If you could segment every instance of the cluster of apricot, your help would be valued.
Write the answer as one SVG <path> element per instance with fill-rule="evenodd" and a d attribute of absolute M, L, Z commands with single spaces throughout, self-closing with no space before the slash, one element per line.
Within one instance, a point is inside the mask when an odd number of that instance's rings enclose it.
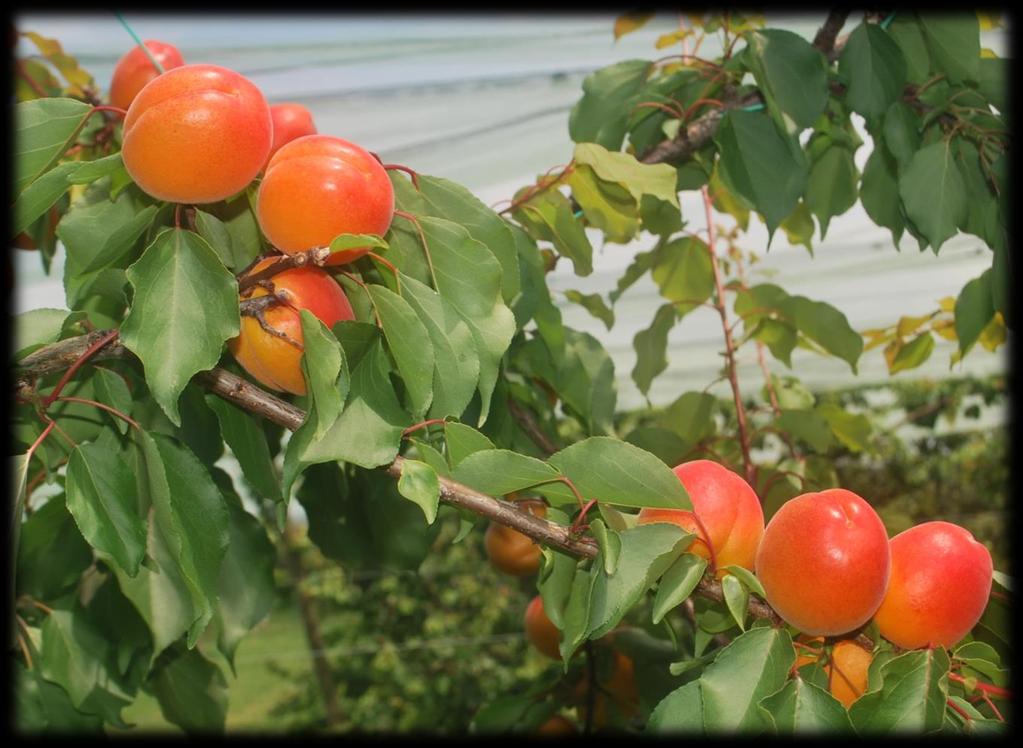
<path fill-rule="evenodd" d="M 263 234 L 279 252 L 288 255 L 327 246 L 340 234 L 385 234 L 394 215 L 394 189 L 379 159 L 359 146 L 336 136 L 318 134 L 308 109 L 297 104 L 269 105 L 262 92 L 249 80 L 233 70 L 211 64 L 187 64 L 174 46 L 153 40 L 144 42 L 149 54 L 137 46 L 119 60 L 114 72 L 110 92 L 112 105 L 128 110 L 124 118 L 122 156 L 127 171 L 142 190 L 158 199 L 181 204 L 209 204 L 232 198 L 247 189 L 261 174 L 255 211 Z M 264 386 L 295 394 L 305 394 L 305 383 L 299 366 L 303 340 L 299 312 L 305 308 L 328 326 L 355 316 L 343 290 L 330 274 L 317 266 L 292 267 L 241 293 L 243 299 L 275 294 L 274 304 L 252 316 L 244 316 L 239 336 L 228 345 L 241 365 Z M 367 247 L 332 255 L 327 266 L 350 262 L 369 251 Z M 248 273 L 258 273 L 275 260 L 273 255 L 258 262 Z M 162 73 L 153 65 L 150 55 L 166 70 Z"/>
<path fill-rule="evenodd" d="M 882 521 L 870 504 L 853 492 L 838 488 L 800 495 L 783 504 L 766 526 L 757 494 L 741 476 L 710 460 L 695 460 L 673 468 L 689 494 L 694 511 L 642 509 L 637 523 L 673 522 L 696 536 L 688 551 L 707 558 L 719 579 L 728 572 L 723 568 L 734 564 L 755 571 L 771 607 L 789 624 L 799 630 L 797 668 L 818 661 L 828 675 L 832 694 L 847 706 L 864 693 L 872 654 L 854 641 L 855 632 L 873 619 L 881 636 L 901 648 L 952 647 L 970 631 L 982 616 L 991 590 L 993 566 L 989 551 L 963 527 L 937 520 L 915 526 L 889 539 Z"/>

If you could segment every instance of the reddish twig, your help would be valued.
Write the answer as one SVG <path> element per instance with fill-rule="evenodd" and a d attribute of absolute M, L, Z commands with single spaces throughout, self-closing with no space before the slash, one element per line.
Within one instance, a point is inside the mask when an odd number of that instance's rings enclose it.
<path fill-rule="evenodd" d="M 426 428 L 432 425 L 442 424 L 446 422 L 446 418 L 434 418 L 412 425 L 403 430 L 401 435 L 402 439 L 406 438 L 411 434 L 421 429 Z"/>
<path fill-rule="evenodd" d="M 52 391 L 43 401 L 42 407 L 44 411 L 53 403 L 70 380 L 82 365 L 93 355 L 102 348 L 116 339 L 119 334 L 119 330 L 115 329 L 110 331 L 85 350 L 79 357 L 65 372 Z"/>
<path fill-rule="evenodd" d="M 386 170 L 397 170 L 405 173 L 409 175 L 416 190 L 419 191 L 420 189 L 418 177 L 418 173 L 409 167 L 398 164 L 382 164 L 382 167 Z"/>
<path fill-rule="evenodd" d="M 1010 690 L 1006 689 L 987 683 L 978 680 L 973 687 L 980 692 L 995 696 L 1002 699 L 1011 700 L 1012 694 Z M 955 673 L 949 673 L 948 679 L 961 684 L 965 684 L 967 679 L 962 676 Z"/>
<path fill-rule="evenodd" d="M 140 424 L 129 416 L 117 409 L 98 401 L 85 398 L 66 396 L 58 397 L 58 401 L 65 402 L 72 402 L 89 405 L 101 409 L 114 415 L 120 418 L 138 430 L 142 430 Z"/>
<path fill-rule="evenodd" d="M 415 227 L 418 234 L 433 282 L 434 288 L 438 288 L 437 280 L 428 243 L 426 237 L 419 220 L 415 215 L 401 210 L 395 210 L 393 215 L 401 217 L 411 222 Z"/>

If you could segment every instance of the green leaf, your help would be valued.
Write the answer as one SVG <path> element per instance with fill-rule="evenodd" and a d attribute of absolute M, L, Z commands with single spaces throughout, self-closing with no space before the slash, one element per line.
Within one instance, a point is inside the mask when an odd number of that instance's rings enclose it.
<path fill-rule="evenodd" d="M 266 434 L 259 423 L 250 414 L 225 400 L 209 393 L 205 398 L 206 403 L 216 416 L 222 436 L 236 458 L 246 479 L 261 496 L 276 502 L 283 500 L 279 478 L 266 439 Z"/>
<path fill-rule="evenodd" d="M 796 675 L 779 691 L 763 699 L 760 703 L 771 715 L 778 732 L 782 734 L 802 734 L 817 735 L 833 733 L 849 733 L 853 730 L 845 707 L 827 691 L 807 681 Z"/>
<path fill-rule="evenodd" d="M 542 565 L 539 575 L 537 586 L 542 598 L 545 613 L 555 626 L 561 629 L 565 628 L 562 613 L 569 599 L 579 564 L 575 558 L 543 546 L 542 551 Z M 547 518 L 554 519 L 549 513 Z"/>
<path fill-rule="evenodd" d="M 924 363 L 930 356 L 934 348 L 934 338 L 930 331 L 926 331 L 905 345 L 901 346 L 889 368 L 889 373 L 894 374 L 898 372 L 915 368 Z"/>
<path fill-rule="evenodd" d="M 12 210 L 13 219 L 9 232 L 11 238 L 25 231 L 63 196 L 70 186 L 69 178 L 81 166 L 81 162 L 65 162 L 52 169 L 35 181 L 22 192 L 14 203 Z"/>
<path fill-rule="evenodd" d="M 58 225 L 57 234 L 80 267 L 80 272 L 84 273 L 110 266 L 118 261 L 134 247 L 151 224 L 158 209 L 153 205 L 141 207 L 141 201 L 133 191 L 125 190 L 114 200 L 101 201 L 82 206 L 77 206 L 68 212 Z"/>
<path fill-rule="evenodd" d="M 34 351 L 59 339 L 68 322 L 79 320 L 85 316 L 80 313 L 72 313 L 65 309 L 37 308 L 19 314 L 14 317 L 14 330 L 13 339 L 15 350 L 13 359 L 20 360 Z"/>
<path fill-rule="evenodd" d="M 908 217 L 923 236 L 937 251 L 945 241 L 957 233 L 957 227 L 967 218 L 968 202 L 963 178 L 948 143 L 941 141 L 919 149 L 899 178 L 899 192 Z"/>
<path fill-rule="evenodd" d="M 790 244 L 794 245 L 800 244 L 806 247 L 813 257 L 813 248 L 812 241 L 815 229 L 810 210 L 806 202 L 801 200 L 793 212 L 780 224 L 780 228 L 784 231 Z"/>
<path fill-rule="evenodd" d="M 62 497 L 58 496 L 51 499 L 27 516 L 20 528 L 20 535 L 17 550 L 17 574 L 15 588 L 19 594 L 27 594 L 38 600 L 52 600 L 62 595 L 78 584 L 80 576 L 93 561 L 91 548 L 83 538 Z"/>
<path fill-rule="evenodd" d="M 123 377 L 110 370 L 97 366 L 93 371 L 92 379 L 97 401 L 105 404 L 129 416 L 133 402 L 131 393 Z M 112 413 L 108 413 L 110 420 L 118 431 L 123 434 L 127 433 L 129 425 L 126 421 Z"/>
<path fill-rule="evenodd" d="M 788 433 L 810 446 L 815 452 L 822 453 L 826 451 L 832 442 L 832 431 L 830 425 L 823 415 L 815 410 L 783 409 L 776 420 L 776 427 Z"/>
<path fill-rule="evenodd" d="M 612 305 L 616 303 L 623 293 L 644 275 L 653 265 L 658 256 L 656 250 L 635 253 L 632 261 L 618 281 L 615 289 L 609 292 L 609 298 Z"/>
<path fill-rule="evenodd" d="M 804 199 L 806 204 L 820 224 L 822 240 L 826 234 L 831 218 L 842 215 L 857 202 L 859 175 L 853 159 L 853 151 L 842 145 L 832 145 L 813 161 L 807 181 Z"/>
<path fill-rule="evenodd" d="M 193 232 L 169 229 L 160 233 L 138 261 L 128 268 L 126 275 L 136 292 L 130 311 L 122 324 L 120 337 L 123 344 L 143 361 L 147 383 L 160 406 L 175 425 L 180 425 L 177 400 L 185 386 L 194 374 L 214 367 L 221 355 L 225 341 L 239 333 L 240 321 L 236 281 L 206 242 Z"/>
<path fill-rule="evenodd" d="M 879 689 L 870 691 L 858 699 L 849 710 L 851 721 L 859 734 L 875 734 L 893 733 L 918 735 L 938 729 L 943 723 L 947 693 L 947 675 L 949 668 L 949 657 L 943 648 L 913 651 L 891 658 L 881 669 L 882 684 Z"/>
<path fill-rule="evenodd" d="M 863 451 L 868 448 L 872 429 L 871 423 L 867 416 L 861 413 L 851 413 L 835 403 L 823 403 L 815 408 L 827 421 L 834 435 L 849 449 L 855 452 Z"/>
<path fill-rule="evenodd" d="M 804 154 L 796 142 L 780 133 L 771 119 L 761 114 L 734 110 L 724 115 L 715 135 L 715 142 L 719 148 L 721 176 L 728 188 L 750 202 L 763 217 L 770 234 L 794 210 L 804 190 L 807 177 L 807 166 Z"/>
<path fill-rule="evenodd" d="M 869 121 L 884 114 L 901 95 L 906 81 L 906 63 L 898 44 L 877 25 L 863 22 L 854 29 L 843 48 L 839 60 L 839 74 L 848 81 L 846 100 L 853 111 L 862 115 Z"/>
<path fill-rule="evenodd" d="M 277 552 L 259 521 L 239 506 L 228 505 L 229 543 L 220 567 L 216 613 L 218 635 L 217 644 L 234 670 L 235 654 L 241 639 L 269 614 L 276 597 L 274 574 Z"/>
<path fill-rule="evenodd" d="M 470 426 L 454 422 L 445 422 L 444 427 L 445 441 L 447 448 L 448 459 L 452 469 L 456 468 L 465 458 L 474 453 L 483 450 L 491 450 L 496 449 L 492 441 L 483 434 Z"/>
<path fill-rule="evenodd" d="M 653 711 L 646 727 L 646 732 L 674 734 L 705 734 L 703 714 L 704 708 L 700 680 L 694 680 L 673 691 L 660 701 Z"/>
<path fill-rule="evenodd" d="M 791 354 L 798 341 L 797 329 L 790 323 L 767 317 L 762 317 L 757 323 L 755 328 L 750 332 L 749 337 L 759 340 L 767 345 L 772 355 L 791 369 Z"/>
<path fill-rule="evenodd" d="M 576 218 L 571 202 L 557 190 L 550 190 L 534 197 L 519 206 L 513 211 L 513 215 L 534 239 L 552 242 L 557 252 L 571 260 L 576 274 L 583 277 L 592 274 L 592 259 L 593 249 L 580 220 Z"/>
<path fill-rule="evenodd" d="M 906 62 L 907 72 L 907 79 L 910 83 L 921 84 L 930 76 L 931 60 L 921 27 L 914 14 L 906 13 L 898 13 L 889 26 L 888 33 L 899 46 Z"/>
<path fill-rule="evenodd" d="M 432 401 L 433 390 L 434 351 L 430 336 L 414 310 L 403 298 L 381 285 L 371 284 L 368 289 L 380 318 L 381 324 L 388 346 L 408 391 L 413 417 L 423 417 Z"/>
<path fill-rule="evenodd" d="M 747 611 L 749 594 L 742 582 L 735 575 L 726 575 L 721 581 L 723 594 L 728 611 L 741 630 L 745 631 L 745 620 Z"/>
<path fill-rule="evenodd" d="M 637 333 L 632 343 L 636 351 L 637 360 L 631 374 L 634 382 L 643 394 L 647 394 L 654 378 L 666 369 L 668 364 L 666 352 L 668 334 L 678 320 L 675 304 L 667 303 L 658 308 L 650 327 Z"/>
<path fill-rule="evenodd" d="M 137 574 L 146 550 L 146 522 L 137 510 L 135 494 L 135 480 L 118 452 L 111 448 L 111 439 L 78 445 L 72 452 L 68 464 L 66 481 L 67 507 L 85 538 L 96 549 L 108 553 L 127 574 L 133 577 Z"/>
<path fill-rule="evenodd" d="M 709 299 L 714 290 L 714 278 L 710 250 L 704 242 L 694 237 L 681 237 L 659 247 L 656 251 L 656 255 L 651 274 L 663 297 L 675 303 L 679 316 L 683 316 Z"/>
<path fill-rule="evenodd" d="M 505 449 L 488 449 L 475 452 L 458 461 L 453 471 L 453 477 L 457 481 L 493 496 L 503 496 L 559 477 L 559 472 L 540 460 Z"/>
<path fill-rule="evenodd" d="M 614 312 L 604 301 L 600 295 L 596 293 L 592 294 L 583 294 L 576 290 L 565 290 L 565 295 L 568 300 L 578 304 L 588 311 L 594 317 L 602 321 L 609 331 L 614 325 Z"/>
<path fill-rule="evenodd" d="M 613 629 L 651 586 L 672 564 L 693 537 L 674 525 L 663 523 L 653 523 L 632 528 L 618 533 L 621 549 L 615 573 L 609 575 L 603 565 L 598 566 L 590 597 L 586 638 L 596 639 Z"/>
<path fill-rule="evenodd" d="M 227 267 L 236 272 L 246 268 L 263 251 L 265 241 L 261 234 L 254 210 L 246 194 L 241 198 L 205 206 L 206 211 L 196 210 L 196 230 L 211 246 Z"/>
<path fill-rule="evenodd" d="M 979 74 L 979 90 L 1000 113 L 1007 114 L 1009 83 L 1009 61 L 1001 58 L 981 58 Z"/>
<path fill-rule="evenodd" d="M 721 568 L 738 578 L 749 591 L 754 593 L 763 599 L 766 599 L 766 594 L 761 583 L 752 571 L 743 567 L 735 565 L 727 565 Z"/>
<path fill-rule="evenodd" d="M 666 465 L 653 455 L 633 445 L 608 437 L 590 437 L 556 453 L 547 461 L 570 479 L 585 498 L 622 506 L 692 509 L 689 497 L 683 485 Z"/>
<path fill-rule="evenodd" d="M 968 81 L 977 81 L 979 77 L 980 51 L 980 35 L 979 22 L 974 12 L 949 12 L 916 14 L 933 65 L 932 72 L 944 72 L 952 84 Z"/>
<path fill-rule="evenodd" d="M 652 620 L 655 625 L 660 623 L 668 613 L 690 596 L 703 576 L 708 564 L 707 560 L 697 555 L 690 553 L 684 553 L 677 558 L 660 579 L 652 610 Z"/>
<path fill-rule="evenodd" d="M 574 576 L 571 589 L 561 615 L 561 628 L 562 636 L 559 645 L 559 651 L 566 666 L 572 655 L 581 643 L 586 639 L 589 628 L 591 593 L 598 573 L 594 570 L 586 571 L 579 570 Z"/>
<path fill-rule="evenodd" d="M 301 367 L 307 387 L 309 416 L 307 420 L 312 428 L 311 437 L 314 441 L 321 438 L 336 420 L 350 391 L 351 377 L 344 352 L 338 340 L 326 326 L 308 310 L 302 309 L 299 316 L 303 337 L 303 353 L 301 359 Z"/>
<path fill-rule="evenodd" d="M 995 314 L 991 290 L 991 269 L 985 271 L 978 277 L 968 282 L 960 292 L 956 300 L 954 310 L 954 321 L 960 352 L 964 353 L 972 346 Z"/>
<path fill-rule="evenodd" d="M 405 459 L 402 464 L 400 477 L 397 484 L 397 488 L 400 494 L 419 506 L 425 515 L 428 524 L 432 524 L 436 518 L 440 494 L 440 486 L 437 473 L 434 469 L 425 463 L 409 459 Z"/>
<path fill-rule="evenodd" d="M 171 659 L 156 670 L 150 677 L 150 688 L 159 703 L 161 712 L 166 720 L 177 725 L 190 734 L 220 733 L 224 730 L 228 705 L 228 688 L 226 680 L 220 668 L 196 649 L 186 650 L 180 646 L 170 653 Z"/>
<path fill-rule="evenodd" d="M 854 374 L 857 372 L 857 362 L 863 350 L 863 338 L 853 330 L 844 314 L 834 307 L 824 302 L 813 301 L 803 296 L 790 296 L 779 303 L 779 307 L 795 324 L 801 333 L 824 348 L 828 352 L 846 361 L 850 366 Z"/>
<path fill-rule="evenodd" d="M 889 108 L 884 118 L 883 133 L 883 144 L 895 159 L 900 169 L 906 166 L 920 147 L 920 117 L 904 102 L 897 100 Z M 897 171 L 892 168 L 893 178 L 897 175 Z"/>
<path fill-rule="evenodd" d="M 578 164 L 589 166 L 600 180 L 620 184 L 631 194 L 637 205 L 645 194 L 668 203 L 675 207 L 679 207 L 676 186 L 676 170 L 668 164 L 646 164 L 639 161 L 631 154 L 608 150 L 597 143 L 578 143 L 574 150 L 574 161 Z"/>
<path fill-rule="evenodd" d="M 795 657 L 791 639 L 786 631 L 769 627 L 757 627 L 740 635 L 724 648 L 706 669 L 700 679 L 705 726 L 708 731 L 756 730 L 765 728 L 765 719 L 759 709 L 759 700 L 778 691 L 784 684 Z"/>
<path fill-rule="evenodd" d="M 875 224 L 889 229 L 892 233 L 893 244 L 897 247 L 905 228 L 905 222 L 900 209 L 897 165 L 892 157 L 888 155 L 882 147 L 876 145 L 864 167 L 859 194 L 864 210 Z"/>
<path fill-rule="evenodd" d="M 92 106 L 75 99 L 65 98 L 43 98 L 19 103 L 15 107 L 14 152 L 14 194 L 17 195 L 50 169 L 71 145 L 92 111 Z"/>
<path fill-rule="evenodd" d="M 712 435 L 716 429 L 714 418 L 714 412 L 717 401 L 715 397 L 706 392 L 686 392 L 681 395 L 666 408 L 657 418 L 657 422 L 665 428 L 674 432 L 690 444 L 694 444 Z"/>
<path fill-rule="evenodd" d="M 595 519 L 590 524 L 589 530 L 596 541 L 599 551 L 599 555 L 604 573 L 610 576 L 615 573 L 621 549 L 621 542 L 619 536 L 614 530 L 610 530 L 604 523 L 602 519 Z"/>
<path fill-rule="evenodd" d="M 746 56 L 758 85 L 766 98 L 768 107 L 787 131 L 792 134 L 812 125 L 824 109 L 828 99 L 827 78 L 827 62 L 822 53 L 796 33 L 780 29 L 764 29 L 748 33 L 746 37 L 748 42 Z"/>
<path fill-rule="evenodd" d="M 588 223 L 603 232 L 608 242 L 627 243 L 635 237 L 639 230 L 639 211 L 635 200 L 626 189 L 616 182 L 607 182 L 598 178 L 593 169 L 585 164 L 577 164 L 565 180 L 572 190 L 572 195 L 582 210 Z"/>
<path fill-rule="evenodd" d="M 583 97 L 572 107 L 568 125 L 570 138 L 575 142 L 590 142 L 597 143 L 608 149 L 620 149 L 627 131 L 630 113 L 653 67 L 648 60 L 626 60 L 608 66 L 588 75 L 582 83 Z"/>

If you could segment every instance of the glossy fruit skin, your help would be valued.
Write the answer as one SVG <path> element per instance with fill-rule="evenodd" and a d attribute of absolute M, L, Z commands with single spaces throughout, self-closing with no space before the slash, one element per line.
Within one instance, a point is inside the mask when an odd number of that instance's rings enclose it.
<path fill-rule="evenodd" d="M 986 608 L 992 585 L 993 562 L 989 551 L 964 528 L 945 521 L 930 521 L 911 527 L 890 540 L 892 567 L 887 592 L 874 617 L 882 636 L 898 646 L 907 649 L 935 646 L 953 647 L 975 626 Z"/>
<path fill-rule="evenodd" d="M 689 551 L 709 560 L 711 555 L 704 534 L 693 515 L 700 519 L 713 547 L 718 579 L 725 574 L 721 567 L 734 564 L 752 570 L 758 546 L 764 533 L 764 517 L 760 501 L 752 487 L 740 475 L 711 460 L 694 460 L 677 466 L 672 470 L 685 487 L 693 506 L 694 512 L 680 510 L 645 508 L 640 511 L 636 524 L 646 524 L 654 522 L 671 522 L 698 536 L 689 547 Z"/>
<path fill-rule="evenodd" d="M 291 268 L 274 276 L 272 280 L 276 293 L 287 297 L 289 303 L 275 306 L 266 310 L 264 316 L 270 327 L 285 334 L 300 344 L 304 341 L 300 317 L 300 309 L 308 310 L 329 327 L 342 320 L 354 320 L 354 313 L 345 293 L 328 273 L 316 267 Z M 241 366 L 254 378 L 266 387 L 299 395 L 306 394 L 306 387 L 300 364 L 302 352 L 288 341 L 268 333 L 253 316 L 242 316 L 240 335 L 228 342 L 229 348 Z M 243 293 L 242 298 L 256 298 L 268 294 L 264 288 L 257 286 Z M 274 258 L 267 258 L 256 265 L 250 272 L 254 273 L 264 268 Z"/>
<path fill-rule="evenodd" d="M 523 577 L 535 574 L 539 570 L 541 555 L 541 547 L 528 536 L 497 522 L 490 522 L 484 536 L 484 546 L 491 564 L 495 569 L 509 575 Z M 525 501 L 517 504 L 522 510 L 543 519 L 546 515 L 546 507 L 540 502 Z"/>
<path fill-rule="evenodd" d="M 537 595 L 531 601 L 527 607 L 524 618 L 524 625 L 527 638 L 539 652 L 556 660 L 561 660 L 559 645 L 561 637 L 561 632 L 545 614 L 541 595 Z"/>
<path fill-rule="evenodd" d="M 562 715 L 555 714 L 536 728 L 535 734 L 540 735 L 560 735 L 577 734 L 578 730 L 574 723 Z"/>
<path fill-rule="evenodd" d="M 115 66 L 110 85 L 110 102 L 113 106 L 123 109 L 127 109 L 141 90 L 152 80 L 162 73 L 155 67 L 140 46 L 136 45 L 121 57 Z M 144 40 L 146 47 L 165 71 L 185 65 L 184 60 L 180 52 L 174 45 L 156 40 Z"/>
<path fill-rule="evenodd" d="M 238 193 L 251 183 L 265 164 L 272 141 L 272 123 L 269 106 L 261 91 L 249 80 L 235 71 L 212 65 L 185 65 L 168 71 L 145 86 L 132 103 L 125 118 L 122 153 L 125 166 L 135 182 L 148 194 L 161 200 L 178 203 L 201 204 L 216 202 Z"/>
<path fill-rule="evenodd" d="M 868 689 L 868 674 L 870 665 L 873 659 L 873 654 L 851 639 L 843 639 L 833 645 L 827 663 L 823 665 L 825 672 L 828 676 L 830 693 L 848 709 Z M 794 667 L 798 668 L 816 661 L 821 658 L 801 650 Z M 815 638 L 818 645 L 823 646 L 823 638 Z M 807 637 L 800 637 L 802 641 L 807 641 Z"/>
<path fill-rule="evenodd" d="M 259 189 L 257 215 L 262 231 L 274 246 L 288 254 L 328 245 L 337 236 L 344 233 L 385 235 L 390 225 L 394 212 L 394 191 L 386 172 L 378 160 L 359 146 L 337 137 L 318 134 L 301 137 L 286 144 L 271 158 Z M 352 261 L 370 250 L 361 248 L 343 253 L 345 258 L 332 258 L 330 264 Z"/>
<path fill-rule="evenodd" d="M 273 140 L 268 160 L 284 145 L 300 137 L 317 133 L 317 129 L 313 121 L 312 114 L 305 106 L 295 103 L 272 104 L 270 108 L 273 125 Z"/>
<path fill-rule="evenodd" d="M 880 606 L 888 581 L 891 564 L 887 533 L 879 516 L 865 500 L 848 490 L 836 488 L 795 497 L 784 504 L 767 525 L 756 556 L 755 571 L 765 590 L 768 602 L 784 620 L 803 632 L 812 635 L 835 636 L 849 632 L 866 623 Z"/>

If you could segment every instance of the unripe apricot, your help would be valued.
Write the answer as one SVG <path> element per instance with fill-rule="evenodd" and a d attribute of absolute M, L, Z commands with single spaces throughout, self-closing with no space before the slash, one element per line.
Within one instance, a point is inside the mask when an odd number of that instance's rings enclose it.
<path fill-rule="evenodd" d="M 390 226 L 394 211 L 394 191 L 386 172 L 378 160 L 359 146 L 337 137 L 316 134 L 301 137 L 286 144 L 271 158 L 259 188 L 257 215 L 262 231 L 275 247 L 288 254 L 328 245 L 339 234 L 385 234 Z M 369 248 L 358 248 L 335 254 L 328 263 L 334 265 L 349 262 L 368 252 Z"/>
<path fill-rule="evenodd" d="M 284 145 L 300 137 L 318 133 L 311 113 L 305 106 L 295 103 L 283 103 L 270 106 L 273 125 L 273 139 L 268 161 Z"/>
<path fill-rule="evenodd" d="M 881 603 L 889 577 L 890 555 L 887 535 L 881 519 L 868 503 L 851 491 L 835 488 L 796 497 L 783 504 L 767 525 L 756 556 L 755 569 L 769 603 L 783 619 L 801 631 L 813 635 L 834 636 L 851 631 L 867 622 Z"/>
<path fill-rule="evenodd" d="M 573 722 L 561 715 L 556 714 L 552 716 L 542 724 L 536 728 L 535 734 L 540 735 L 558 735 L 577 734 L 578 730 Z"/>
<path fill-rule="evenodd" d="M 953 647 L 976 625 L 987 605 L 992 584 L 993 562 L 988 549 L 976 540 L 968 530 L 949 522 L 931 521 L 910 528 L 890 539 L 891 573 L 886 594 L 874 617 L 882 636 L 898 646 L 906 649 L 933 646 Z"/>
<path fill-rule="evenodd" d="M 561 632 L 545 614 L 541 595 L 536 595 L 527 607 L 524 618 L 524 625 L 527 638 L 539 652 L 547 656 L 557 660 L 561 659 L 559 648 Z"/>
<path fill-rule="evenodd" d="M 693 511 L 651 508 L 645 508 L 640 511 L 637 523 L 672 522 L 697 535 L 688 550 L 709 560 L 713 557 L 719 579 L 725 572 L 721 568 L 728 565 L 737 565 L 752 570 L 756 553 L 764 531 L 764 517 L 760 502 L 755 492 L 742 477 L 719 464 L 709 460 L 694 460 L 677 466 L 673 470 L 686 489 L 692 503 Z"/>
<path fill-rule="evenodd" d="M 136 45 L 121 57 L 114 68 L 110 88 L 110 104 L 121 109 L 127 109 L 141 90 L 152 80 L 161 74 L 140 46 Z M 174 45 L 156 40 L 147 40 L 143 43 L 152 56 L 162 67 L 164 72 L 184 65 L 184 60 L 180 52 Z"/>
<path fill-rule="evenodd" d="M 528 576 L 536 573 L 540 567 L 541 548 L 533 539 L 526 535 L 499 523 L 491 522 L 488 526 L 484 536 L 484 546 L 489 559 L 493 567 L 500 571 L 513 576 Z M 527 501 L 518 503 L 519 507 L 533 515 L 543 519 L 546 515 L 546 507 L 540 502 Z"/>
<path fill-rule="evenodd" d="M 329 327 L 342 320 L 354 320 L 354 313 L 345 293 L 328 273 L 316 267 L 290 268 L 272 277 L 275 294 L 285 297 L 285 302 L 265 309 L 264 318 L 268 326 L 301 346 L 304 340 L 299 311 L 305 308 Z M 241 366 L 260 383 L 272 389 L 300 395 L 307 393 L 300 365 L 302 350 L 287 339 L 270 333 L 261 326 L 259 320 L 251 316 L 242 316 L 240 335 L 228 342 L 229 348 Z M 257 286 L 242 294 L 242 298 L 257 298 L 267 295 L 267 289 Z M 250 272 L 254 273 L 266 267 L 274 258 L 269 258 L 258 263 Z"/>
<path fill-rule="evenodd" d="M 272 123 L 269 106 L 260 90 L 249 80 L 235 71 L 212 65 L 185 65 L 168 71 L 154 79 L 135 97 L 125 117 L 122 153 L 125 167 L 135 182 L 148 194 L 161 200 L 179 203 L 210 203 L 225 199 L 241 191 L 255 178 L 266 162 L 272 141 Z"/>
<path fill-rule="evenodd" d="M 846 638 L 835 643 L 823 668 L 828 677 L 830 693 L 848 709 L 852 703 L 866 692 L 868 685 L 868 671 L 873 658 L 872 653 L 854 641 Z M 813 655 L 801 650 L 794 667 L 798 668 L 817 661 L 823 655 Z M 812 641 L 822 644 L 823 638 L 810 639 L 800 636 L 800 641 Z"/>

